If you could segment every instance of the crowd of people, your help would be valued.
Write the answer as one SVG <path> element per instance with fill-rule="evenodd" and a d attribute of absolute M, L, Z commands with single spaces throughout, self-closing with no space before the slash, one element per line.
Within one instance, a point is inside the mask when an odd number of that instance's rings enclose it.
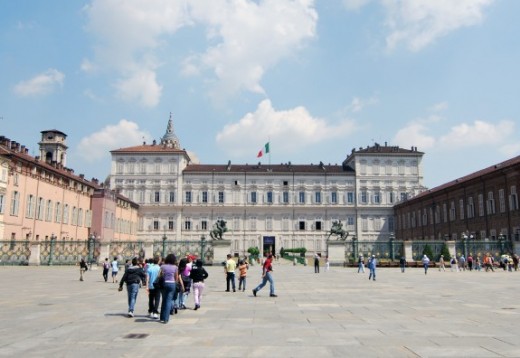
<path fill-rule="evenodd" d="M 107 283 L 110 268 L 112 272 L 112 283 L 119 283 L 118 291 L 123 291 L 125 283 L 128 300 L 128 317 L 134 317 L 134 310 L 140 288 L 145 288 L 148 298 L 148 314 L 151 319 L 157 319 L 162 323 L 168 323 L 171 315 L 177 314 L 179 310 L 187 309 L 189 295 L 193 291 L 194 306 L 193 310 L 198 310 L 201 306 L 202 294 L 205 286 L 204 281 L 209 276 L 203 265 L 203 261 L 189 254 L 179 260 L 174 254 L 169 254 L 164 259 L 160 257 L 144 260 L 136 257 L 125 262 L 123 276 L 118 281 L 119 264 L 116 256 L 110 264 L 107 257 L 103 264 L 103 278 Z"/>
<path fill-rule="evenodd" d="M 140 287 L 145 287 L 148 298 L 148 314 L 151 319 L 158 319 L 163 323 L 168 323 L 170 316 L 175 314 L 187 308 L 189 295 L 193 291 L 194 310 L 198 310 L 201 306 L 202 294 L 205 288 L 204 281 L 209 276 L 201 260 L 189 254 L 179 260 L 174 254 L 169 254 L 164 258 L 156 257 L 145 261 L 136 257 L 125 262 L 123 275 L 118 281 L 119 263 L 116 256 L 110 263 L 107 257 L 103 263 L 103 280 L 108 283 L 110 269 L 113 283 L 119 283 L 119 292 L 126 283 L 128 302 L 128 317 L 134 317 L 134 311 Z M 515 254 L 501 256 L 499 262 L 495 262 L 492 255 L 486 254 L 482 258 L 462 255 L 451 257 L 449 261 L 451 271 L 493 271 L 498 267 L 510 271 L 517 271 L 519 264 L 519 256 Z M 226 292 L 236 292 L 235 276 L 238 269 L 238 290 L 245 293 L 249 266 L 246 256 L 237 262 L 231 255 L 227 255 L 227 259 L 223 263 L 226 282 Z M 273 255 L 269 254 L 262 263 L 262 274 L 261 281 L 252 291 L 254 297 L 269 282 L 270 286 L 269 297 L 276 297 L 273 275 Z M 376 281 L 376 270 L 378 261 L 375 255 L 369 255 L 366 267 L 369 269 L 369 280 Z M 431 260 L 425 253 L 421 260 L 426 275 L 431 264 Z M 365 273 L 365 259 L 362 254 L 358 258 L 358 273 Z M 83 281 L 83 275 L 88 269 L 85 259 L 80 260 L 80 280 Z M 440 255 L 438 266 L 440 271 L 446 271 L 444 256 Z M 405 272 L 407 263 L 403 255 L 399 261 L 401 272 Z M 319 273 L 319 261 L 315 256 L 315 272 Z"/>

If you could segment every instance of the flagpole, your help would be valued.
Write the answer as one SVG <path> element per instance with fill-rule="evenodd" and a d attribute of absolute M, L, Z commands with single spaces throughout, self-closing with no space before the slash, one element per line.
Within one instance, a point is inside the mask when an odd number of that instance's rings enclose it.
<path fill-rule="evenodd" d="M 268 137 L 269 149 L 269 157 L 268 162 L 269 160 L 269 164 L 268 166 L 270 170 L 271 168 L 271 155 L 270 136 Z"/>

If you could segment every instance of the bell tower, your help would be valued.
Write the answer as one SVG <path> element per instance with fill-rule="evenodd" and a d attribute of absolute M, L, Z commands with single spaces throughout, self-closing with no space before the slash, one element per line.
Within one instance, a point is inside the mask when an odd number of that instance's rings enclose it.
<path fill-rule="evenodd" d="M 49 130 L 41 131 L 41 141 L 37 144 L 39 144 L 40 156 L 41 160 L 49 164 L 54 164 L 52 163 L 61 164 L 64 168 L 66 165 L 66 152 L 68 148 L 66 144 L 66 139 L 67 135 L 59 130 Z"/>

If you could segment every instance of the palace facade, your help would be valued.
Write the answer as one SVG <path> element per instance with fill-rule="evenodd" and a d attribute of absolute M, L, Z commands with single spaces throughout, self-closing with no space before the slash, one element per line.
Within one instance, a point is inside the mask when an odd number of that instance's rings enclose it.
<path fill-rule="evenodd" d="M 396 205 L 395 210 L 397 221 L 396 233 L 398 237 L 407 240 L 458 240 L 462 239 L 479 240 L 495 240 L 500 239 L 519 242 L 520 236 L 520 211 L 517 191 L 520 186 L 520 156 L 518 156 L 423 192 L 415 197 Z"/>
<path fill-rule="evenodd" d="M 99 242 L 110 242 L 114 240 L 136 240 L 138 206 L 121 195 L 105 188 L 99 184 L 97 179 L 87 180 L 82 174 L 76 175 L 72 169 L 66 167 L 66 134 L 58 130 L 46 130 L 41 132 L 41 139 L 39 143 L 40 155 L 35 157 L 31 156 L 27 147 L 0 135 L 0 239 L 14 243 L 18 241 L 33 242 L 55 240 L 59 242 L 85 240 L 92 238 Z"/>
<path fill-rule="evenodd" d="M 393 207 L 396 203 L 419 194 L 423 189 L 422 154 L 415 146 L 409 149 L 377 144 L 353 150 L 341 164 L 294 164 L 290 162 L 275 165 L 257 164 L 199 164 L 192 161 L 187 151 L 181 148 L 170 117 L 165 134 L 160 141 L 113 150 L 110 180 L 110 187 L 139 205 L 138 240 L 146 242 L 159 241 L 164 238 L 171 240 L 198 240 L 202 237 L 208 237 L 214 223 L 219 219 L 226 220 L 228 229 L 225 238 L 231 240 L 233 253 L 242 255 L 251 247 L 258 247 L 263 251 L 278 252 L 280 248 L 306 247 L 309 252 L 325 253 L 328 233 L 334 221 L 340 220 L 345 230 L 360 240 L 389 240 L 395 229 Z"/>

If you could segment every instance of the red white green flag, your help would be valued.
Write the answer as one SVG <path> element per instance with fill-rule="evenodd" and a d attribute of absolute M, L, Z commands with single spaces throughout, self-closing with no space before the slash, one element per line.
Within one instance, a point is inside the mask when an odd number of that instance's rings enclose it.
<path fill-rule="evenodd" d="M 262 157 L 265 153 L 266 154 L 270 152 L 269 146 L 269 142 L 267 142 L 262 149 L 258 152 L 257 157 L 258 158 Z"/>

